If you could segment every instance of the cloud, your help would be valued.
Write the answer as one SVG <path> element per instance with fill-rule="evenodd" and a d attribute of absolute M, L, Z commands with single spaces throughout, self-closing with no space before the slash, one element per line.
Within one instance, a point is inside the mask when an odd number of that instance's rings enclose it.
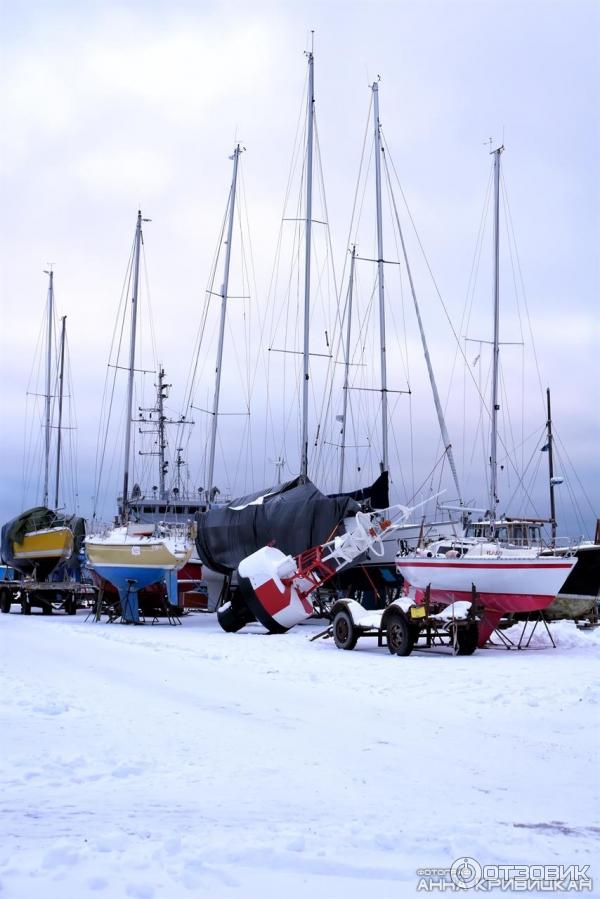
<path fill-rule="evenodd" d="M 45 262 L 55 262 L 59 311 L 67 313 L 79 417 L 81 493 L 89 502 L 98 417 L 109 340 L 139 206 L 152 220 L 144 235 L 159 354 L 173 385 L 172 406 L 179 409 L 231 177 L 230 153 L 237 137 L 249 148 L 242 161 L 257 278 L 252 302 L 264 317 L 295 127 L 304 108 L 304 50 L 311 26 L 316 28 L 316 82 L 319 131 L 336 268 L 341 271 L 372 79 L 381 71 L 381 111 L 385 134 L 446 306 L 458 331 L 489 168 L 485 137 L 507 131 L 504 164 L 542 381 L 552 387 L 555 418 L 591 484 L 600 480 L 592 454 L 598 428 L 589 411 L 599 405 L 596 370 L 599 223 L 597 186 L 598 60 L 592 46 L 596 19 L 583 6 L 558 2 L 540 19 L 536 4 L 378 4 L 378 14 L 366 3 L 200 3 L 34 3 L 13 6 L 4 28 L 1 164 L 5 173 L 1 214 L 2 282 L 1 373 L 3 413 L 12 430 L 2 449 L 11 470 L 20 468 L 25 384 L 45 299 Z M 407 285 L 402 300 L 396 274 L 387 271 L 389 385 L 402 389 L 407 377 L 402 357 L 407 342 L 413 397 L 394 404 L 395 461 L 419 481 L 431 470 L 439 440 Z M 283 442 L 289 467 L 297 465 L 296 378 L 266 384 L 262 359 L 254 393 L 256 433 L 253 472 L 238 464 L 235 419 L 227 423 L 217 459 L 235 489 L 244 490 L 244 479 L 275 474 L 271 463 Z M 471 459 L 479 406 L 474 389 L 463 399 L 462 374 L 453 374 L 454 340 L 408 223 L 409 252 L 431 352 L 457 455 Z M 511 414 L 517 414 L 525 386 L 527 434 L 544 419 L 534 360 L 522 385 L 520 347 L 502 349 Z M 489 339 L 491 328 L 491 246 L 485 242 L 469 334 Z M 520 339 L 521 330 L 512 299 L 512 271 L 505 259 L 502 277 L 502 339 Z M 226 352 L 237 358 L 224 377 L 224 408 L 237 411 L 236 362 L 243 355 L 227 330 Z M 366 194 L 361 252 L 373 256 L 372 182 Z M 203 355 L 202 405 L 212 400 L 213 346 Z M 356 429 L 379 442 L 374 395 Z M 204 421 L 190 443 L 190 465 L 202 468 Z M 21 498 L 4 478 L 0 512 L 16 511 Z M 272 335 L 253 332 L 249 347 L 259 353 Z M 377 368 L 376 317 L 366 344 Z M 473 466 L 473 490 L 482 493 L 483 466 Z M 388 218 L 385 223 L 387 255 L 397 258 Z M 231 288 L 242 284 L 235 243 Z M 361 263 L 362 288 L 369 293 L 373 274 Z M 234 314 L 232 329 L 241 337 L 242 324 Z M 491 60 L 504 59 L 502 78 Z M 313 345 L 323 341 L 321 321 Z M 109 488 L 105 507 L 115 508 Z M 270 299 L 282 304 L 282 290 Z"/>

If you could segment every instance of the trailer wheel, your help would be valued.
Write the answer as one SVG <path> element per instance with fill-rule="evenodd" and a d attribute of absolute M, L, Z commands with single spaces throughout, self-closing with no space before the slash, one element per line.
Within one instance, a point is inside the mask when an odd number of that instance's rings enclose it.
<path fill-rule="evenodd" d="M 4 588 L 0 593 L 0 611 L 5 614 L 9 614 L 11 607 L 11 595 L 8 589 Z"/>
<path fill-rule="evenodd" d="M 472 623 L 465 627 L 457 627 L 455 646 L 455 655 L 466 656 L 473 654 L 478 646 L 479 632 L 477 623 Z"/>
<path fill-rule="evenodd" d="M 64 609 L 67 615 L 75 615 L 77 611 L 77 598 L 76 593 L 72 595 L 68 595 L 65 601 L 64 605 Z"/>
<path fill-rule="evenodd" d="M 404 616 L 397 612 L 391 612 L 388 617 L 386 626 L 387 630 L 387 642 L 389 653 L 401 656 L 408 656 L 412 651 L 415 641 L 415 635 Z"/>
<path fill-rule="evenodd" d="M 335 614 L 332 626 L 333 630 L 334 642 L 339 649 L 348 650 L 354 649 L 359 638 L 359 634 L 356 628 L 349 612 L 342 609 Z"/>

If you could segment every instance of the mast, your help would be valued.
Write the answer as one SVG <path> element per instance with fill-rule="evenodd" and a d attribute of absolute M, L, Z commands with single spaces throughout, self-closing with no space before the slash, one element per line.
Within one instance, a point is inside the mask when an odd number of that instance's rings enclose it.
<path fill-rule="evenodd" d="M 390 193 L 401 244 L 419 329 L 425 359 L 441 434 L 445 450 L 447 455 L 455 486 L 457 490 L 460 505 L 463 505 L 462 495 L 457 473 L 452 447 L 447 428 L 429 352 L 411 271 L 395 198 L 391 188 Z"/>
<path fill-rule="evenodd" d="M 221 293 L 221 312 L 216 365 L 215 376 L 215 388 L 212 415 L 212 419 L 207 480 L 207 497 L 210 504 L 213 486 L 214 466 L 216 444 L 222 362 L 227 302 L 233 228 L 238 168 L 239 157 L 241 153 L 241 147 L 238 143 L 232 156 L 233 162 L 233 173 L 229 201 L 229 213 L 223 281 Z"/>
<path fill-rule="evenodd" d="M 168 445 L 166 430 L 167 425 L 176 424 L 180 426 L 193 424 L 193 421 L 187 421 L 184 415 L 177 419 L 168 418 L 165 412 L 164 404 L 169 395 L 169 390 L 172 385 L 165 382 L 165 370 L 160 362 L 157 373 L 157 388 L 155 405 L 150 408 L 139 407 L 141 413 L 137 423 L 153 425 L 151 429 L 146 431 L 139 428 L 139 434 L 154 434 L 156 438 L 155 444 L 158 449 L 147 452 L 140 451 L 139 455 L 145 455 L 158 456 L 158 467 L 159 481 L 158 488 L 153 488 L 154 491 L 158 490 L 158 499 L 165 502 L 168 498 L 168 492 L 166 488 L 166 477 L 169 470 L 169 461 L 165 458 Z M 177 448 L 178 455 L 184 448 Z M 144 413 L 148 413 L 150 417 L 144 417 Z M 179 481 L 176 486 L 179 494 Z M 177 468 L 177 477 L 179 477 L 179 468 Z M 179 456 L 176 464 L 179 465 Z"/>
<path fill-rule="evenodd" d="M 303 481 L 307 478 L 308 466 L 308 427 L 309 351 L 310 299 L 311 253 L 313 170 L 313 146 L 314 106 L 314 60 L 313 51 L 307 53 L 308 63 L 307 128 L 306 169 L 305 271 L 304 286 L 304 329 L 303 362 L 302 421 L 300 476 Z"/>
<path fill-rule="evenodd" d="M 345 460 L 346 428 L 346 420 L 348 399 L 350 354 L 352 310 L 355 265 L 356 257 L 356 246 L 354 244 L 351 251 L 351 260 L 348 289 L 347 316 L 348 314 L 347 325 L 344 370 L 343 399 L 341 444 L 340 451 L 340 464 L 339 485 L 338 492 L 343 492 L 343 484 Z"/>
<path fill-rule="evenodd" d="M 45 450 L 44 473 L 43 505 L 47 507 L 49 496 L 49 474 L 51 431 L 51 371 L 52 349 L 52 335 L 54 311 L 54 301 L 53 272 L 51 268 L 46 272 L 49 276 L 49 282 L 47 300 L 47 315 L 48 319 L 47 336 L 46 371 L 45 416 Z"/>
<path fill-rule="evenodd" d="M 142 237 L 142 213 L 138 211 L 134 248 L 133 273 L 133 291 L 132 295 L 129 361 L 129 369 L 127 399 L 124 468 L 122 503 L 122 522 L 127 525 L 129 513 L 129 501 L 128 490 L 131 439 L 132 421 L 134 372 L 135 358 L 137 314 L 140 256 Z"/>
<path fill-rule="evenodd" d="M 61 459 L 61 438 L 62 416 L 63 398 L 64 376 L 64 363 L 65 345 L 66 323 L 66 316 L 62 316 L 62 320 L 60 348 L 59 379 L 59 394 L 58 417 L 57 440 L 56 474 L 55 497 L 54 509 L 58 509 L 59 499 L 60 465 Z"/>
<path fill-rule="evenodd" d="M 554 470 L 553 465 L 553 446 L 552 425 L 551 408 L 550 389 L 547 388 L 547 443 L 549 476 L 550 506 L 551 525 L 552 547 L 555 547 L 556 541 L 557 523 L 556 523 Z"/>
<path fill-rule="evenodd" d="M 497 513 L 497 436 L 499 404 L 498 399 L 499 353 L 499 218 L 500 196 L 500 158 L 504 148 L 502 146 L 494 151 L 494 283 L 493 290 L 494 312 L 493 340 L 492 381 L 492 403 L 490 455 L 490 494 L 489 503 L 490 519 L 492 529 Z"/>
<path fill-rule="evenodd" d="M 386 354 L 384 283 L 384 272 L 381 189 L 381 137 L 379 111 L 378 82 L 372 84 L 373 100 L 375 149 L 376 212 L 377 224 L 377 255 L 380 334 L 381 380 L 382 426 L 382 458 L 380 464 L 381 472 L 388 470 L 388 422 L 387 399 L 387 377 Z"/>
<path fill-rule="evenodd" d="M 175 463 L 176 469 L 176 489 L 178 493 L 181 493 L 181 468 L 186 464 L 182 456 L 183 451 L 183 447 L 177 447 L 176 450 L 177 455 Z"/>
<path fill-rule="evenodd" d="M 165 390 L 167 390 L 169 385 L 164 385 L 164 377 L 165 373 L 161 363 L 159 365 L 157 395 L 158 429 L 159 480 L 159 499 L 165 500 L 165 475 L 167 467 L 165 463 L 165 450 L 166 446 L 165 433 L 165 423 L 164 408 Z"/>

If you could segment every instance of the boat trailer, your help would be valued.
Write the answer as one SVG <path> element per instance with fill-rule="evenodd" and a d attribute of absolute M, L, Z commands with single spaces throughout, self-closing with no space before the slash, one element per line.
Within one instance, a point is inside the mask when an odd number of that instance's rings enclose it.
<path fill-rule="evenodd" d="M 21 614 L 30 614 L 33 607 L 41 608 L 43 614 L 49 615 L 56 611 L 62 610 L 69 615 L 75 615 L 77 611 L 84 601 L 93 600 L 96 595 L 97 588 L 90 584 L 73 581 L 37 581 L 28 578 L 0 581 L 0 612 L 9 614 L 12 604 L 19 604 L 21 608 Z"/>
<path fill-rule="evenodd" d="M 477 647 L 479 632 L 479 618 L 478 597 L 474 588 L 471 601 L 458 601 L 443 607 L 431 606 L 427 589 L 422 603 L 416 604 L 408 597 L 398 598 L 381 610 L 367 610 L 353 599 L 341 599 L 335 602 L 332 608 L 332 622 L 326 630 L 314 636 L 312 640 L 333 638 L 336 646 L 343 650 L 351 650 L 355 648 L 359 639 L 365 637 L 376 638 L 378 647 L 386 646 L 391 654 L 408 657 L 413 650 L 450 651 L 454 655 L 471 655 Z"/>

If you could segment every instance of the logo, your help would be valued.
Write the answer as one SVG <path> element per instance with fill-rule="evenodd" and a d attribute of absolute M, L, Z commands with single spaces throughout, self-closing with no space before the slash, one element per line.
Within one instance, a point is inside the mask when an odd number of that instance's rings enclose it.
<path fill-rule="evenodd" d="M 559 892 L 591 892 L 594 888 L 588 865 L 519 865 L 513 864 L 491 865 L 483 864 L 471 857 L 463 856 L 456 859 L 449 868 L 431 866 L 417 869 L 417 892 L 444 892 L 463 893 L 470 890 L 474 892 L 532 892 L 536 893 Z"/>
<path fill-rule="evenodd" d="M 450 869 L 450 876 L 453 883 L 458 887 L 465 890 L 473 888 L 481 880 L 483 871 L 481 866 L 475 859 L 468 857 L 456 859 Z"/>

